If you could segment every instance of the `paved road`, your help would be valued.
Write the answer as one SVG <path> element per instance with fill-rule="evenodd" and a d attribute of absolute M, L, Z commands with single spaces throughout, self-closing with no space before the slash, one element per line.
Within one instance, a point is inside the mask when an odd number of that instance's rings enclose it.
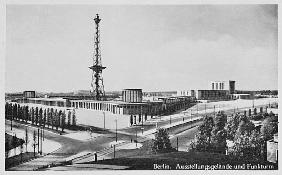
<path fill-rule="evenodd" d="M 102 135 L 99 136 L 91 140 L 82 141 L 70 138 L 63 135 L 62 135 L 48 131 L 45 130 L 45 138 L 59 143 L 61 146 L 61 148 L 53 152 L 48 155 L 25 163 L 10 169 L 8 170 L 33 170 L 38 168 L 44 166 L 54 163 L 62 162 L 63 161 L 70 156 L 77 154 L 81 152 L 90 152 L 103 151 L 105 147 L 109 147 L 108 143 L 109 143 L 115 140 L 115 133 L 110 133 Z M 16 125 L 17 130 L 21 130 L 23 132 L 26 128 L 25 124 L 23 124 L 13 121 L 13 127 L 15 127 Z M 127 135 L 118 133 L 118 139 L 129 140 L 131 138 Z M 28 131 L 31 135 L 34 131 L 38 131 L 36 127 L 29 127 Z M 5 121 L 5 126 L 8 131 L 10 128 L 10 121 Z"/>

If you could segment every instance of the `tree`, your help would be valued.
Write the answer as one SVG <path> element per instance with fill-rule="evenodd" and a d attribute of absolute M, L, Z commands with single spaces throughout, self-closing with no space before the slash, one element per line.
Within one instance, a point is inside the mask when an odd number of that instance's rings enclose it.
<path fill-rule="evenodd" d="M 34 131 L 33 137 L 33 141 L 34 155 L 35 158 L 35 151 L 37 143 L 37 136 L 36 138 L 37 134 L 35 130 Z"/>
<path fill-rule="evenodd" d="M 49 108 L 47 108 L 47 118 L 46 123 L 47 121 L 47 126 L 49 129 L 50 121 L 50 117 L 51 113 L 50 115 L 51 112 Z"/>
<path fill-rule="evenodd" d="M 203 120 L 203 122 L 198 128 L 198 133 L 195 137 L 194 141 L 191 142 L 191 146 L 192 150 L 203 151 L 210 151 L 212 148 L 211 140 L 212 132 L 214 126 L 214 122 L 212 117 L 210 116 L 205 116 Z"/>
<path fill-rule="evenodd" d="M 54 126 L 54 122 L 55 114 L 53 108 L 51 108 L 50 115 L 51 126 L 52 130 Z"/>
<path fill-rule="evenodd" d="M 62 116 L 61 127 L 62 130 L 61 130 L 63 133 L 65 126 L 65 122 L 66 116 L 65 112 L 66 111 L 62 112 Z"/>
<path fill-rule="evenodd" d="M 237 140 L 237 138 L 244 134 L 248 134 L 250 135 L 255 128 L 255 126 L 247 117 L 243 116 L 240 117 L 240 122 L 238 126 L 238 128 L 236 132 L 235 137 L 234 139 Z"/>
<path fill-rule="evenodd" d="M 24 117 L 26 124 L 28 122 L 29 118 L 29 108 L 30 107 L 26 106 L 24 108 Z"/>
<path fill-rule="evenodd" d="M 214 120 L 214 126 L 212 131 L 211 132 L 212 134 L 211 139 L 211 143 L 213 146 L 213 152 L 225 153 L 226 147 L 226 141 L 227 133 L 225 129 L 225 125 L 227 121 L 227 117 L 223 112 L 219 112 L 216 116 Z"/>
<path fill-rule="evenodd" d="M 43 128 L 45 128 L 47 116 L 47 111 L 48 110 L 44 109 L 43 118 Z"/>
<path fill-rule="evenodd" d="M 234 140 L 234 137 L 238 128 L 238 127 L 240 120 L 240 116 L 237 114 L 229 117 L 228 116 L 227 122 L 225 127 L 227 134 L 227 139 L 232 140 Z"/>
<path fill-rule="evenodd" d="M 42 108 L 40 108 L 38 114 L 39 112 L 38 116 L 39 120 L 38 118 L 39 122 L 39 126 L 42 126 L 43 120 L 43 112 Z"/>
<path fill-rule="evenodd" d="M 234 146 L 229 150 L 229 154 L 238 157 L 239 159 L 250 160 L 262 160 L 263 158 L 263 140 L 260 136 L 258 131 L 254 130 L 251 133 L 245 132 L 241 135 L 236 138 L 234 142 Z"/>
<path fill-rule="evenodd" d="M 20 121 L 22 117 L 22 109 L 21 111 L 22 107 L 18 104 L 16 104 L 17 107 L 18 119 Z"/>
<path fill-rule="evenodd" d="M 76 117 L 75 110 L 73 108 L 72 117 L 72 125 L 75 126 L 76 124 Z"/>
<path fill-rule="evenodd" d="M 71 111 L 68 111 L 68 127 L 70 127 L 71 123 Z"/>
<path fill-rule="evenodd" d="M 35 109 L 35 125 L 37 125 L 39 120 L 37 119 L 39 119 L 38 108 L 37 106 Z"/>
<path fill-rule="evenodd" d="M 153 141 L 153 148 L 152 146 L 153 151 L 157 153 L 161 152 L 162 153 L 166 152 L 170 152 L 174 150 L 172 147 L 170 142 L 168 133 L 166 129 L 162 128 L 158 128 L 155 134 L 155 139 Z"/>
<path fill-rule="evenodd" d="M 12 121 L 14 119 L 14 115 L 13 104 L 11 102 L 10 107 L 10 117 Z"/>
<path fill-rule="evenodd" d="M 254 115 L 258 114 L 257 113 L 257 108 L 254 108 Z"/>
<path fill-rule="evenodd" d="M 262 122 L 262 126 L 260 130 L 262 137 L 265 141 L 270 139 L 272 138 L 274 134 L 278 132 L 278 116 L 272 116 L 268 117 Z"/>
<path fill-rule="evenodd" d="M 13 119 L 17 120 L 18 118 L 18 111 L 17 106 L 15 103 L 13 106 Z"/>
<path fill-rule="evenodd" d="M 29 141 L 28 134 L 28 130 L 26 126 L 25 133 L 25 139 L 26 149 L 26 153 L 27 151 L 27 145 Z"/>
<path fill-rule="evenodd" d="M 58 113 L 56 108 L 55 113 L 55 117 L 56 115 L 55 122 L 56 129 L 58 132 L 58 128 L 60 125 L 61 112 L 62 112 L 60 109 Z"/>
<path fill-rule="evenodd" d="M 23 118 L 23 110 L 24 112 L 23 107 L 20 107 L 19 105 L 18 112 L 19 120 L 21 120 L 22 122 Z"/>
<path fill-rule="evenodd" d="M 30 112 L 31 114 L 31 121 L 33 125 L 34 123 L 34 108 L 32 107 Z"/>

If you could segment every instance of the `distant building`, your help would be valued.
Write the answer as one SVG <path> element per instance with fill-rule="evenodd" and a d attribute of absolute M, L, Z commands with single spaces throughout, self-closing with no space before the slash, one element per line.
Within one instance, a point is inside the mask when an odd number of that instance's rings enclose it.
<path fill-rule="evenodd" d="M 86 113 L 89 118 L 97 117 L 97 119 L 106 112 L 106 116 L 113 116 L 107 119 L 107 124 L 111 120 L 115 120 L 117 115 L 118 116 L 122 117 L 118 120 L 124 123 L 119 123 L 119 127 L 125 127 L 133 125 L 138 125 L 149 119 L 149 115 L 151 117 L 164 114 L 168 114 L 176 111 L 177 110 L 187 109 L 193 105 L 194 101 L 190 96 L 186 96 L 156 97 L 152 100 L 143 101 L 143 96 L 142 89 L 124 89 L 122 92 L 122 100 L 116 101 L 113 100 L 109 101 L 85 100 L 83 99 L 73 99 L 71 95 L 70 98 L 65 97 L 63 98 L 22 98 L 17 100 L 18 103 L 33 104 L 55 107 L 74 108 L 77 112 L 82 113 Z M 91 125 L 101 127 L 97 120 L 93 123 L 89 123 L 90 119 L 84 123 L 78 123 L 81 124 Z M 79 114 L 78 117 L 78 122 L 79 120 Z"/>
<path fill-rule="evenodd" d="M 229 91 L 229 94 L 231 94 L 235 93 L 235 81 L 230 80 L 228 81 L 212 81 L 211 84 L 211 90 L 225 90 Z"/>
<path fill-rule="evenodd" d="M 189 96 L 190 95 L 189 90 L 179 90 L 181 91 L 177 91 L 177 96 Z"/>
<path fill-rule="evenodd" d="M 225 90 L 197 90 L 193 92 L 193 93 L 198 100 L 226 100 L 231 99 L 230 94 L 229 96 L 229 91 Z"/>
<path fill-rule="evenodd" d="M 178 95 L 189 96 L 198 100 L 216 101 L 219 100 L 230 100 L 235 98 L 235 97 L 231 95 L 235 93 L 235 81 L 230 80 L 228 81 L 212 81 L 210 84 L 210 89 L 205 90 L 200 89 L 196 90 L 183 90 L 178 92 Z"/>
<path fill-rule="evenodd" d="M 35 91 L 24 91 L 23 93 L 23 97 L 26 98 L 35 98 Z"/>
<path fill-rule="evenodd" d="M 142 102 L 142 89 L 124 89 L 122 92 L 122 101 L 132 103 L 136 103 L 140 102 L 138 103 Z"/>
<path fill-rule="evenodd" d="M 26 103 L 37 104 L 49 106 L 66 107 L 70 107 L 70 101 L 69 99 L 61 98 L 21 98 L 23 99 L 18 99 L 17 102 L 20 103 Z"/>

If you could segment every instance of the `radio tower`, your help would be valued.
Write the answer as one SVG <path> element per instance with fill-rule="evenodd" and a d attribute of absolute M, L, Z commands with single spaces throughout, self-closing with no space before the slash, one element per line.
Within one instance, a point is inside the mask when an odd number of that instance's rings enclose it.
<path fill-rule="evenodd" d="M 90 92 L 96 100 L 102 100 L 105 94 L 104 89 L 102 74 L 102 70 L 106 68 L 102 66 L 100 48 L 100 41 L 99 22 L 102 20 L 98 17 L 100 16 L 97 14 L 95 19 L 94 19 L 96 26 L 96 31 L 94 41 L 94 48 L 93 61 L 93 65 L 90 67 L 89 67 L 92 71 L 92 75 L 91 88 Z"/>

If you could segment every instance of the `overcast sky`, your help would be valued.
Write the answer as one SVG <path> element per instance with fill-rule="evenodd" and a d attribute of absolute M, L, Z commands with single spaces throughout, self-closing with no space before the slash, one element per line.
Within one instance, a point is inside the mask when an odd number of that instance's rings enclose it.
<path fill-rule="evenodd" d="M 62 92 L 84 89 L 89 91 L 91 80 L 91 72 L 88 67 L 92 64 L 94 28 L 95 27 L 93 19 L 96 13 L 100 14 L 102 64 L 107 67 L 103 73 L 105 90 L 120 90 L 126 88 L 141 88 L 145 91 L 178 90 L 194 89 L 208 89 L 210 81 L 217 80 L 235 80 L 237 89 L 253 90 L 262 89 L 277 89 L 278 83 L 277 26 L 277 6 L 273 5 L 157 5 L 114 6 L 81 5 L 7 5 L 6 44 L 6 78 L 5 82 L 6 92 L 22 91 L 27 90 Z"/>

